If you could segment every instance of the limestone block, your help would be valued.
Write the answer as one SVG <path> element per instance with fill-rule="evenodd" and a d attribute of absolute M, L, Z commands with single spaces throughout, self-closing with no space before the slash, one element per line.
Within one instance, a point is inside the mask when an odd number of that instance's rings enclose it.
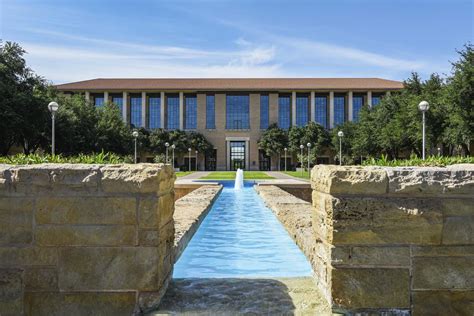
<path fill-rule="evenodd" d="M 14 316 L 23 314 L 23 271 L 20 269 L 0 269 L 0 314 L 3 316 Z"/>
<path fill-rule="evenodd" d="M 173 218 L 173 216 L 175 208 L 174 203 L 174 195 L 172 194 L 167 194 L 160 197 L 158 201 L 158 207 L 159 213 L 158 211 L 159 219 L 159 226 L 161 227 L 169 223 Z"/>
<path fill-rule="evenodd" d="M 369 195 L 376 194 L 384 194 L 387 192 L 388 182 L 386 171 L 379 167 L 360 167 L 352 166 L 348 167 L 329 165 L 318 165 L 313 168 L 311 175 L 311 180 L 312 188 L 317 191 L 334 195 L 344 194 L 365 194 Z"/>
<path fill-rule="evenodd" d="M 474 257 L 415 257 L 413 261 L 413 289 L 470 289 L 474 288 Z"/>
<path fill-rule="evenodd" d="M 444 223 L 442 241 L 442 243 L 446 245 L 461 244 L 461 245 L 474 244 L 474 215 L 472 216 L 446 217 Z"/>
<path fill-rule="evenodd" d="M 11 166 L 9 165 L 4 164 L 0 164 L 0 196 L 3 195 L 7 195 L 10 193 L 11 183 L 11 172 L 10 170 Z"/>
<path fill-rule="evenodd" d="M 119 248 L 111 247 L 83 247 L 79 248 L 64 248 L 60 250 L 59 277 L 59 286 L 61 291 L 100 290 L 124 290 L 131 289 L 147 291 L 156 291 L 160 287 L 158 271 L 159 264 L 164 258 L 160 258 L 156 247 L 123 247 Z"/>
<path fill-rule="evenodd" d="M 474 246 L 461 246 L 454 245 L 450 246 L 412 246 L 412 256 L 426 256 L 430 257 L 445 256 L 474 256 Z"/>
<path fill-rule="evenodd" d="M 404 247 L 395 246 L 389 247 L 360 246 L 348 247 L 342 247 L 338 246 L 332 249 L 332 259 L 333 265 L 370 266 L 402 266 L 409 267 L 410 263 L 410 249 L 408 246 Z"/>
<path fill-rule="evenodd" d="M 392 269 L 378 268 L 369 268 L 365 269 L 359 268 L 354 269 L 350 268 L 345 268 L 341 269 L 334 269 L 332 273 L 332 288 L 333 302 L 338 305 L 351 309 L 366 308 L 410 308 L 410 281 L 409 270 L 397 268 Z"/>
<path fill-rule="evenodd" d="M 136 224 L 136 198 L 132 197 L 41 197 L 37 199 L 35 219 L 37 224 L 113 224 L 132 225 Z"/>
<path fill-rule="evenodd" d="M 0 198 L 0 245 L 15 244 L 30 244 L 32 241 L 33 205 L 33 199 L 14 197 L 10 198 L 4 197 L 6 198 Z"/>
<path fill-rule="evenodd" d="M 445 198 L 437 200 L 439 204 L 444 216 L 474 216 L 474 198 L 450 199 L 443 199 Z"/>
<path fill-rule="evenodd" d="M 25 247 L 17 248 L 9 247 L 11 248 L 4 247 L 0 247 L 0 265 L 5 266 L 17 266 L 46 265 L 56 265 L 58 261 L 58 253 L 57 249 L 53 248 Z"/>
<path fill-rule="evenodd" d="M 413 306 L 412 315 L 417 316 L 423 315 L 423 316 L 452 315 L 471 315 L 474 310 L 474 290 L 469 290 L 467 291 L 414 291 L 412 296 L 413 298 Z"/>
<path fill-rule="evenodd" d="M 26 267 L 24 275 L 25 291 L 58 291 L 58 286 L 57 267 L 34 267 Z"/>
<path fill-rule="evenodd" d="M 172 172 L 168 170 L 170 166 L 151 164 L 138 164 L 134 165 L 110 165 L 100 168 L 102 175 L 102 179 L 101 183 L 103 191 L 108 193 L 112 192 L 135 193 L 158 193 L 165 189 L 172 188 L 174 180 Z M 167 175 L 159 176 L 162 171 Z M 160 181 L 161 181 L 164 187 L 160 187 Z"/>
<path fill-rule="evenodd" d="M 159 231 L 157 230 L 139 230 L 139 245 L 144 246 L 157 246 L 160 244 Z"/>
<path fill-rule="evenodd" d="M 143 198 L 139 199 L 138 210 L 138 222 L 140 228 L 159 228 L 160 222 L 161 213 L 167 213 L 172 206 L 168 204 L 164 203 L 159 203 L 158 200 L 166 199 L 171 195 L 166 195 L 159 198 L 155 197 Z"/>
<path fill-rule="evenodd" d="M 389 193 L 404 194 L 421 194 L 426 195 L 451 194 L 456 194 L 461 195 L 474 193 L 474 167 L 466 164 L 461 166 L 451 166 L 447 168 L 431 167 L 407 167 L 385 168 L 389 179 Z"/>
<path fill-rule="evenodd" d="M 135 245 L 137 244 L 136 235 L 136 226 L 132 225 L 82 225 L 78 226 L 68 225 L 40 225 L 36 227 L 35 234 L 36 243 L 41 246 L 120 246 Z"/>
<path fill-rule="evenodd" d="M 136 292 L 93 292 L 65 293 L 43 292 L 27 292 L 25 295 L 25 314 L 29 316 L 84 315 L 100 315 L 129 316 L 133 313 L 136 302 Z"/>

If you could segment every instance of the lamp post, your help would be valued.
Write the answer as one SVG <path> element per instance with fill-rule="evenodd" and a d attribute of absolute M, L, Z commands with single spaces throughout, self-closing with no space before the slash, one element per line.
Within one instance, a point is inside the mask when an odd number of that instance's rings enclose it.
<path fill-rule="evenodd" d="M 310 173 L 310 157 L 311 143 L 308 142 L 307 144 L 308 150 L 308 173 Z"/>
<path fill-rule="evenodd" d="M 342 165 L 342 138 L 344 135 L 343 131 L 339 131 L 337 135 L 338 135 L 339 139 L 339 164 Z"/>
<path fill-rule="evenodd" d="M 173 144 L 172 146 L 171 144 L 172 152 L 172 163 L 173 171 L 175 167 L 174 162 L 175 160 L 174 155 L 176 146 Z"/>
<path fill-rule="evenodd" d="M 285 146 L 284 150 L 285 156 L 284 154 L 285 158 L 285 173 L 287 170 L 287 150 L 288 150 Z"/>
<path fill-rule="evenodd" d="M 437 148 L 438 154 L 438 156 L 441 156 L 441 148 L 439 147 Z"/>
<path fill-rule="evenodd" d="M 137 161 L 137 139 L 139 135 L 138 131 L 135 130 L 132 133 L 133 138 L 134 136 L 134 162 L 136 165 Z"/>
<path fill-rule="evenodd" d="M 191 171 L 191 148 L 188 148 L 188 158 L 189 156 L 188 161 L 188 171 Z"/>
<path fill-rule="evenodd" d="M 168 162 L 168 149 L 170 145 L 167 141 L 165 144 L 166 149 L 165 160 L 166 165 Z"/>
<path fill-rule="evenodd" d="M 422 113 L 422 159 L 425 160 L 425 141 L 426 143 L 425 136 L 425 111 L 426 113 L 429 109 L 429 103 L 426 101 L 421 101 L 418 106 L 418 108 Z"/>
<path fill-rule="evenodd" d="M 52 115 L 52 154 L 54 157 L 55 153 L 55 115 L 59 107 L 58 103 L 53 101 L 48 104 L 48 108 Z"/>
<path fill-rule="evenodd" d="M 197 163 L 198 159 L 198 150 L 195 150 L 195 163 L 196 161 L 195 166 L 196 171 L 198 171 Z"/>
<path fill-rule="evenodd" d="M 301 174 L 303 177 L 303 171 L 304 167 L 303 166 L 303 153 L 304 145 L 301 144 L 300 147 L 301 153 L 300 157 L 301 156 L 300 160 L 301 164 L 300 162 L 301 168 Z"/>

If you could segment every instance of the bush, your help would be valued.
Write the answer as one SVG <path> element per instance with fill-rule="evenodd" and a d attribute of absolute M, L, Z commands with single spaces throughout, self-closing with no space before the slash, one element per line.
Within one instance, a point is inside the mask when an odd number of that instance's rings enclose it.
<path fill-rule="evenodd" d="M 133 161 L 131 157 L 127 156 L 120 156 L 116 154 L 112 153 L 104 152 L 86 155 L 84 154 L 80 154 L 76 156 L 71 156 L 67 157 L 60 155 L 52 155 L 28 154 L 30 155 L 23 154 L 19 154 L 12 156 L 6 156 L 0 157 L 0 163 L 7 164 L 16 164 L 23 165 L 47 163 L 69 163 L 80 164 L 78 163 L 87 164 L 115 164 L 130 163 Z"/>
<path fill-rule="evenodd" d="M 424 166 L 441 167 L 449 165 L 458 164 L 474 163 L 474 157 L 466 157 L 456 156 L 452 157 L 442 156 L 428 156 L 425 161 L 416 156 L 411 156 L 410 159 L 402 160 L 388 160 L 386 156 L 383 155 L 380 159 L 370 158 L 364 161 L 362 165 L 369 166 L 388 166 L 392 167 L 405 166 Z"/>

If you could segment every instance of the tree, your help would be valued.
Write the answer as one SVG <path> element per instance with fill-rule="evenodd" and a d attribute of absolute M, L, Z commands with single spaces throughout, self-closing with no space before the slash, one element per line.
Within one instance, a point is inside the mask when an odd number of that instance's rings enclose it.
<path fill-rule="evenodd" d="M 156 129 L 151 132 L 149 137 L 150 145 L 150 150 L 155 153 L 161 154 L 165 153 L 166 149 L 165 144 L 167 141 L 171 145 L 168 131 L 165 130 L 161 128 L 160 129 Z"/>
<path fill-rule="evenodd" d="M 129 127 L 123 121 L 118 108 L 114 104 L 108 103 L 101 108 L 98 108 L 98 119 L 96 129 L 97 137 L 96 150 L 103 150 L 107 152 L 113 152 L 124 155 L 130 153 L 132 149 L 133 139 L 132 133 Z M 138 145 L 140 149 L 149 149 L 149 131 L 143 128 L 139 129 Z"/>
<path fill-rule="evenodd" d="M 337 132 L 342 131 L 344 136 L 342 138 L 342 152 L 343 160 L 346 164 L 350 164 L 354 163 L 355 156 L 352 145 L 354 141 L 356 128 L 357 123 L 348 121 L 331 130 L 331 136 L 332 146 L 336 149 L 337 157 L 339 156 L 340 139 Z"/>
<path fill-rule="evenodd" d="M 189 132 L 188 135 L 188 145 L 189 147 L 194 149 L 201 153 L 206 153 L 213 149 L 214 147 L 201 133 L 195 132 Z"/>
<path fill-rule="evenodd" d="M 300 150 L 300 145 L 304 145 L 306 148 L 307 143 L 311 143 L 313 149 L 318 152 L 325 147 L 331 146 L 331 140 L 330 142 L 329 132 L 320 125 L 314 122 L 310 122 L 305 126 L 300 127 L 296 126 L 291 127 L 288 134 L 290 150 L 298 153 Z"/>
<path fill-rule="evenodd" d="M 283 152 L 284 148 L 288 146 L 288 136 L 285 130 L 280 128 L 274 123 L 269 126 L 263 133 L 258 142 L 259 149 L 263 150 L 267 156 L 272 156 Z"/>

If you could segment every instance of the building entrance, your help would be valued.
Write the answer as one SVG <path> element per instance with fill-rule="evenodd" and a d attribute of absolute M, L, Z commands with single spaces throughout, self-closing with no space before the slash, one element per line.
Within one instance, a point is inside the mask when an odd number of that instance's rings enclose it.
<path fill-rule="evenodd" d="M 231 170 L 237 170 L 238 168 L 243 169 L 245 169 L 246 163 L 245 159 L 246 155 L 246 142 L 244 141 L 230 141 L 230 166 Z"/>

